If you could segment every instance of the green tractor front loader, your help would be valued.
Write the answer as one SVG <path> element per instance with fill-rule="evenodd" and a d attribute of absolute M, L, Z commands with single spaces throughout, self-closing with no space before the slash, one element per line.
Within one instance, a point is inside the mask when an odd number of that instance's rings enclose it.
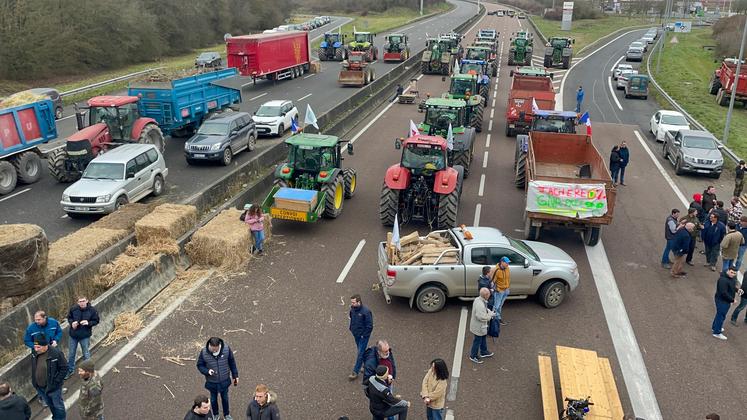
<path fill-rule="evenodd" d="M 544 67 L 553 67 L 560 66 L 565 69 L 569 68 L 572 60 L 574 39 L 565 37 L 551 37 L 546 45 L 544 56 Z"/>

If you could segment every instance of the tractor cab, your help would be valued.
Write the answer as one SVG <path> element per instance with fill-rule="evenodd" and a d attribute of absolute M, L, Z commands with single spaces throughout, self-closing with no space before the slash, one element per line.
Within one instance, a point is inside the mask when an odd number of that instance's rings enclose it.
<path fill-rule="evenodd" d="M 386 37 L 386 42 L 388 45 L 387 49 L 391 52 L 397 51 L 401 51 L 407 43 L 407 36 L 403 34 L 391 34 Z"/>
<path fill-rule="evenodd" d="M 558 133 L 576 134 L 577 119 L 578 115 L 574 112 L 570 111 L 538 110 L 533 113 L 533 119 L 530 131 L 534 131 Z"/>
<path fill-rule="evenodd" d="M 466 55 L 466 59 L 471 60 L 475 60 L 490 61 L 492 52 L 491 48 L 474 46 L 467 47 Z"/>
<path fill-rule="evenodd" d="M 437 98 L 430 98 L 424 103 L 425 114 L 425 118 L 423 123 L 419 125 L 419 131 L 431 135 L 447 136 L 449 124 L 453 130 L 465 126 L 466 114 L 466 101 L 459 99 Z"/>
<path fill-rule="evenodd" d="M 88 122 L 87 126 L 92 126 L 99 123 L 103 123 L 107 125 L 113 141 L 130 140 L 134 121 L 140 118 L 138 107 L 139 98 L 134 96 L 100 96 L 88 99 Z M 85 128 L 78 126 L 79 130 Z"/>
<path fill-rule="evenodd" d="M 280 166 L 275 178 L 286 180 L 288 185 L 301 189 L 317 189 L 317 183 L 326 182 L 331 176 L 335 169 L 341 168 L 343 159 L 341 152 L 342 141 L 336 137 L 323 135 L 302 133 L 288 138 L 285 142 L 288 147 L 288 161 Z M 352 155 L 352 145 L 348 145 L 348 153 Z"/>
<path fill-rule="evenodd" d="M 465 99 L 478 93 L 477 80 L 477 76 L 468 74 L 461 74 L 453 76 L 451 79 L 448 96 L 457 99 Z"/>
<path fill-rule="evenodd" d="M 353 36 L 353 41 L 351 44 L 351 48 L 357 47 L 366 48 L 371 44 L 373 44 L 374 40 L 374 34 L 369 32 L 355 32 Z"/>
<path fill-rule="evenodd" d="M 359 69 L 367 65 L 365 58 L 364 53 L 360 52 L 350 52 L 346 60 L 342 64 L 344 69 Z"/>
<path fill-rule="evenodd" d="M 321 46 L 322 48 L 329 47 L 340 47 L 343 41 L 343 36 L 339 33 L 325 33 Z"/>
<path fill-rule="evenodd" d="M 435 136 L 414 136 L 404 141 L 403 145 L 399 139 L 395 143 L 395 148 L 402 148 L 402 155 L 400 165 L 404 168 L 408 169 L 414 176 L 429 175 L 436 171 L 444 170 L 447 166 L 447 158 L 446 143 L 443 138 Z"/>

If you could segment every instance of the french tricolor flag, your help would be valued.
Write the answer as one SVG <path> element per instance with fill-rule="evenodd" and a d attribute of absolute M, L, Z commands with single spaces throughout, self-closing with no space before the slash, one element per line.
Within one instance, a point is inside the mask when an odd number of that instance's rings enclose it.
<path fill-rule="evenodd" d="M 585 124 L 586 126 L 586 132 L 587 136 L 591 136 L 592 134 L 592 130 L 590 117 L 588 112 L 587 110 L 579 119 L 579 124 Z"/>

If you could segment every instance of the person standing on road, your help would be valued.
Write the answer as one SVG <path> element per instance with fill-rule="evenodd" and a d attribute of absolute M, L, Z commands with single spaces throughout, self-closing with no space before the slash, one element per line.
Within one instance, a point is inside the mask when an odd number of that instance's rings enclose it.
<path fill-rule="evenodd" d="M 672 248 L 672 243 L 674 236 L 677 231 L 678 221 L 680 213 L 679 209 L 672 209 L 669 216 L 666 218 L 665 225 L 665 237 L 666 243 L 663 254 L 661 260 L 661 264 L 663 268 L 671 269 L 671 263 L 669 257 L 670 252 Z"/>
<path fill-rule="evenodd" d="M 747 305 L 747 295 L 744 293 L 747 292 L 747 282 L 744 278 L 740 286 L 741 292 L 739 305 L 733 310 L 731 317 L 730 323 L 736 326 L 738 317 L 740 313 Z M 747 325 L 747 311 L 745 314 L 744 321 Z"/>
<path fill-rule="evenodd" d="M 361 296 L 357 294 L 350 297 L 351 302 L 349 314 L 349 329 L 354 338 L 356 344 L 357 354 L 353 370 L 349 376 L 349 380 L 356 380 L 363 365 L 364 356 L 373 328 L 373 317 L 372 313 L 367 307 L 362 304 Z"/>
<path fill-rule="evenodd" d="M 702 195 L 702 203 L 701 203 L 706 214 L 709 214 L 711 209 L 716 205 L 717 200 L 715 187 L 711 185 L 707 187 L 704 191 Z"/>
<path fill-rule="evenodd" d="M 702 195 L 697 193 L 692 195 L 693 199 L 694 200 L 690 203 L 689 208 L 697 209 L 697 216 L 699 221 L 701 225 L 706 222 L 707 213 L 704 209 L 702 205 Z"/>
<path fill-rule="evenodd" d="M 732 266 L 725 271 L 721 273 L 717 283 L 715 298 L 716 313 L 712 325 L 712 335 L 716 338 L 726 341 L 727 337 L 723 333 L 723 324 L 731 304 L 735 302 L 735 298 L 737 294 L 736 276 L 737 272 L 736 268 Z M 742 295 L 742 290 L 739 290 L 738 294 Z"/>
<path fill-rule="evenodd" d="M 93 360 L 84 360 L 77 371 L 82 381 L 79 395 L 80 395 L 78 404 L 80 412 L 80 416 L 82 420 L 104 420 L 104 406 L 102 398 L 102 393 L 103 387 L 99 375 L 95 372 Z"/>
<path fill-rule="evenodd" d="M 389 372 L 388 366 L 380 365 L 375 370 L 375 375 L 370 377 L 365 383 L 365 394 L 369 400 L 369 410 L 375 419 L 380 419 L 392 417 L 396 415 L 399 420 L 406 420 L 410 403 L 393 395 L 391 383 L 393 379 Z"/>
<path fill-rule="evenodd" d="M 59 322 L 54 318 L 47 315 L 45 311 L 41 310 L 34 313 L 34 322 L 27 327 L 24 338 L 24 342 L 26 346 L 33 350 L 35 337 L 38 335 L 43 335 L 49 343 L 50 346 L 55 347 L 57 346 L 62 336 L 62 329 Z"/>
<path fill-rule="evenodd" d="M 404 87 L 400 84 L 398 84 L 396 90 L 394 97 L 389 101 L 392 102 L 396 101 L 399 97 L 399 96 L 403 94 L 404 90 Z"/>
<path fill-rule="evenodd" d="M 738 223 L 739 222 L 743 212 L 743 207 L 738 197 L 733 197 L 730 203 L 731 207 L 728 214 L 728 222 Z"/>
<path fill-rule="evenodd" d="M 206 377 L 205 387 L 210 393 L 211 406 L 213 415 L 213 420 L 218 420 L 219 416 L 218 399 L 218 395 L 220 395 L 224 418 L 226 420 L 233 420 L 230 414 L 229 399 L 229 389 L 232 382 L 234 386 L 238 386 L 238 372 L 236 363 L 233 352 L 227 344 L 221 339 L 217 337 L 211 337 L 201 351 L 196 364 L 198 370 Z"/>
<path fill-rule="evenodd" d="M 747 170 L 747 165 L 744 160 L 740 160 L 738 164 L 735 169 L 735 187 L 733 192 L 733 196 L 740 197 L 743 189 L 745 170 Z"/>
<path fill-rule="evenodd" d="M 263 243 L 265 238 L 264 227 L 264 223 L 265 217 L 260 206 L 252 204 L 245 219 L 245 223 L 249 226 L 251 235 L 253 239 L 254 243 L 251 249 L 251 254 L 257 253 L 262 256 L 263 252 Z"/>
<path fill-rule="evenodd" d="M 494 297 L 494 304 L 493 309 L 501 325 L 507 325 L 507 322 L 502 319 L 502 307 L 510 293 L 510 270 L 509 265 L 510 261 L 508 257 L 503 256 L 493 270 L 491 277 L 494 283 L 495 288 Z"/>
<path fill-rule="evenodd" d="M 280 416 L 279 409 L 276 403 L 277 399 L 277 394 L 273 391 L 268 389 L 266 385 L 262 384 L 258 384 L 255 389 L 254 399 L 250 403 L 247 409 L 246 416 L 247 420 L 280 420 Z"/>
<path fill-rule="evenodd" d="M 375 346 L 373 346 L 366 350 L 364 357 L 364 370 L 363 385 L 366 386 L 368 379 L 376 374 L 376 368 L 381 365 L 386 366 L 394 381 L 397 377 L 396 362 L 389 344 L 386 340 L 378 340 Z"/>
<path fill-rule="evenodd" d="M 727 226 L 727 233 L 721 243 L 720 248 L 721 246 L 722 261 L 723 263 L 721 271 L 725 271 L 730 267 L 735 265 L 735 262 L 738 256 L 739 249 L 744 243 L 744 238 L 740 231 L 736 231 L 736 224 L 729 222 Z"/>
<path fill-rule="evenodd" d="M 718 260 L 720 247 L 721 242 L 726 234 L 726 228 L 724 224 L 718 220 L 717 214 L 711 213 L 701 232 L 701 236 L 705 248 L 706 264 L 703 266 L 710 267 L 712 271 L 716 271 L 716 264 Z"/>
<path fill-rule="evenodd" d="M 619 150 L 619 154 L 621 159 L 619 172 L 620 176 L 619 180 L 620 180 L 619 184 L 624 186 L 626 185 L 624 182 L 625 170 L 629 162 L 630 157 L 630 153 L 626 142 L 622 140 Z M 614 182 L 614 177 L 613 180 Z"/>
<path fill-rule="evenodd" d="M 474 300 L 472 308 L 472 313 L 470 321 L 470 331 L 474 336 L 469 358 L 473 363 L 480 364 L 484 363 L 481 358 L 494 356 L 494 352 L 488 352 L 486 339 L 488 328 L 488 322 L 497 314 L 487 308 L 487 302 L 491 292 L 487 288 L 483 288 L 479 290 L 481 295 Z"/>
<path fill-rule="evenodd" d="M 687 273 L 683 271 L 683 265 L 690 246 L 691 239 L 691 233 L 695 227 L 693 223 L 687 223 L 679 226 L 673 238 L 672 245 L 672 251 L 675 257 L 670 273 L 673 278 L 680 278 L 686 275 Z"/>
<path fill-rule="evenodd" d="M 29 420 L 31 417 L 31 410 L 28 404 L 24 398 L 15 394 L 12 390 L 10 384 L 6 381 L 0 381 L 0 417 L 4 420 Z"/>
<path fill-rule="evenodd" d="M 688 214 L 684 217 L 680 218 L 679 223 L 681 225 L 689 223 L 693 223 L 693 230 L 689 232 L 690 236 L 690 240 L 689 245 L 687 252 L 685 261 L 688 265 L 693 266 L 694 264 L 692 261 L 696 243 L 699 233 L 702 227 L 699 220 L 697 216 L 697 209 L 690 207 L 688 210 Z"/>
<path fill-rule="evenodd" d="M 75 373 L 75 364 L 78 344 L 81 348 L 82 354 L 84 360 L 89 360 L 91 356 L 89 349 L 92 332 L 92 328 L 99 323 L 99 315 L 95 307 L 93 307 L 85 296 L 79 296 L 76 304 L 71 307 L 67 316 L 67 320 L 70 326 L 69 331 L 70 336 L 68 358 L 68 370 L 65 379 L 67 379 Z"/>
<path fill-rule="evenodd" d="M 739 270 L 742 264 L 743 259 L 747 248 L 747 216 L 742 216 L 737 227 L 738 230 L 742 235 L 745 242 L 740 247 L 738 253 L 737 259 L 735 263 L 736 268 Z"/>
<path fill-rule="evenodd" d="M 427 420 L 444 420 L 444 415 L 445 399 L 449 374 L 448 368 L 444 360 L 439 358 L 433 360 L 422 382 L 420 395 L 426 407 Z"/>
<path fill-rule="evenodd" d="M 619 152 L 620 149 L 618 145 L 614 145 L 612 149 L 609 160 L 610 170 L 611 175 L 613 183 L 613 186 L 616 186 L 620 171 L 622 159 Z"/>
<path fill-rule="evenodd" d="M 34 349 L 32 353 L 32 369 L 31 374 L 32 384 L 39 394 L 50 408 L 53 420 L 64 420 L 66 417 L 64 402 L 62 398 L 62 387 L 67 370 L 67 364 L 64 354 L 56 347 L 51 346 L 46 337 L 42 334 L 36 334 L 34 340 Z"/>
<path fill-rule="evenodd" d="M 490 297 L 488 301 L 488 308 L 493 309 L 495 300 L 495 284 L 490 276 L 491 266 L 484 266 L 482 269 L 482 273 L 478 280 L 478 285 L 477 289 L 478 291 L 483 288 L 488 288 L 490 292 Z"/>
<path fill-rule="evenodd" d="M 577 102 L 575 111 L 576 113 L 580 113 L 585 94 L 582 86 L 578 86 L 577 94 L 576 98 Z"/>
<path fill-rule="evenodd" d="M 728 222 L 729 217 L 728 216 L 728 212 L 724 209 L 724 205 L 723 201 L 719 200 L 717 200 L 716 205 L 711 209 L 711 213 L 713 213 L 717 215 L 719 219 L 719 221 L 725 224 L 725 226 Z"/>
<path fill-rule="evenodd" d="M 210 399 L 204 395 L 198 395 L 194 400 L 191 410 L 186 414 L 183 420 L 203 420 L 207 419 L 212 420 L 216 416 L 208 416 L 211 411 Z"/>

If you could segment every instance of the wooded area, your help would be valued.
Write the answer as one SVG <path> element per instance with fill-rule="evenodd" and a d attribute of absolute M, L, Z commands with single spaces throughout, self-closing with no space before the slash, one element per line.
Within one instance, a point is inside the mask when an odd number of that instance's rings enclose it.
<path fill-rule="evenodd" d="M 296 0 L 296 3 L 301 6 L 315 11 L 336 12 L 357 12 L 364 15 L 368 12 L 382 12 L 388 9 L 398 7 L 404 7 L 414 9 L 419 9 L 420 5 L 420 0 Z M 436 4 L 444 0 L 423 0 L 424 7 Z"/>

